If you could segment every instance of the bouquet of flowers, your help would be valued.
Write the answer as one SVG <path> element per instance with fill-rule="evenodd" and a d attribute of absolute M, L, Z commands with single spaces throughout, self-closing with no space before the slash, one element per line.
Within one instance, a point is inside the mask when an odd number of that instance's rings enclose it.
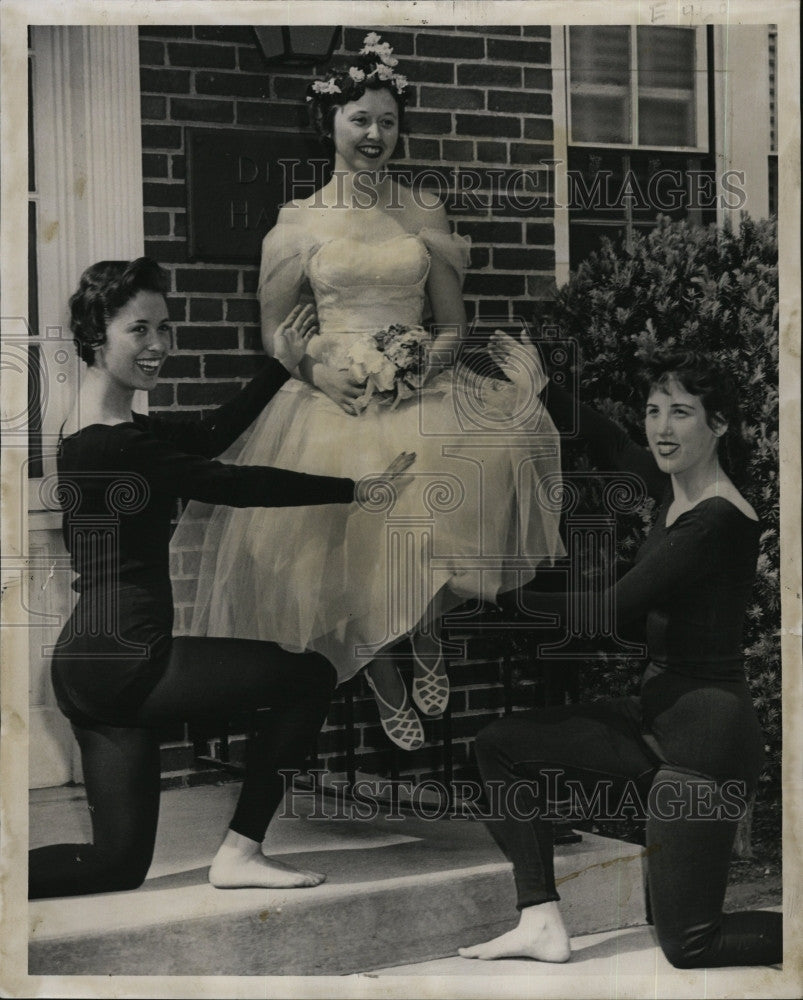
<path fill-rule="evenodd" d="M 419 393 L 425 383 L 427 366 L 426 347 L 433 341 L 424 327 L 393 324 L 375 334 L 364 334 L 350 346 L 347 353 L 350 374 L 357 380 L 366 382 L 366 392 L 362 400 L 363 408 L 372 399 L 383 405 L 388 405 L 395 408 L 403 401 Z"/>

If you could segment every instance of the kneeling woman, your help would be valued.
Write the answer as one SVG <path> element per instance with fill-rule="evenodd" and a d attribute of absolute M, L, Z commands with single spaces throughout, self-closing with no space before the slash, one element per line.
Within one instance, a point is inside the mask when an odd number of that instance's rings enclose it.
<path fill-rule="evenodd" d="M 351 503 L 356 484 L 349 479 L 302 474 L 268 467 L 226 465 L 213 460 L 247 428 L 297 366 L 316 327 L 312 307 L 294 309 L 280 328 L 278 355 L 239 394 L 203 421 L 177 421 L 131 413 L 134 391 L 153 389 L 170 346 L 165 272 L 153 261 L 143 257 L 132 262 L 102 262 L 87 268 L 71 301 L 71 328 L 81 357 L 87 364 L 77 406 L 63 426 L 58 458 L 58 499 L 64 509 L 63 532 L 77 578 L 78 602 L 59 638 L 52 661 L 52 677 L 59 707 L 70 720 L 80 748 L 94 843 L 56 844 L 29 853 L 29 897 L 74 895 L 135 888 L 143 882 L 151 862 L 158 817 L 160 778 L 158 727 L 170 722 L 229 717 L 236 712 L 270 709 L 269 718 L 254 719 L 256 731 L 248 746 L 245 780 L 228 833 L 211 866 L 210 881 L 217 886 L 297 887 L 318 885 L 324 877 L 263 858 L 259 847 L 284 791 L 280 769 L 298 769 L 324 719 L 337 678 L 330 664 L 318 654 L 289 654 L 271 642 L 216 638 L 172 637 L 173 607 L 168 567 L 170 523 L 177 497 L 238 506 L 271 506 Z M 393 480 L 413 459 L 402 455 L 386 473 Z"/>
<path fill-rule="evenodd" d="M 649 661 L 639 696 L 515 713 L 488 726 L 476 739 L 477 760 L 489 792 L 523 781 L 536 819 L 516 818 L 502 794 L 500 815 L 488 827 L 513 864 L 521 919 L 515 931 L 460 952 L 464 957 L 485 959 L 520 956 L 561 963 L 570 957 L 569 940 L 557 906 L 551 824 L 540 817 L 554 804 L 555 772 L 582 790 L 587 803 L 603 789 L 638 788 L 648 806 L 646 827 L 649 887 L 653 920 L 661 947 L 672 964 L 681 968 L 774 964 L 782 960 L 782 916 L 773 912 L 721 913 L 740 808 L 755 787 L 762 760 L 762 737 L 743 672 L 742 629 L 755 576 L 760 528 L 756 514 L 722 468 L 729 451 L 740 444 L 738 406 L 734 386 L 716 364 L 697 353 L 679 352 L 656 355 L 648 370 L 645 421 L 649 452 L 633 444 L 622 430 L 587 407 L 579 406 L 579 431 L 599 469 L 628 470 L 638 475 L 659 505 L 656 522 L 633 566 L 603 598 L 610 602 L 617 628 L 645 618 Z M 540 383 L 545 383 L 534 348 L 497 334 L 490 351 L 514 382 L 535 369 Z M 575 401 L 552 386 L 547 406 L 559 428 L 570 423 Z M 533 594 L 533 607 L 562 614 L 577 604 L 572 595 Z M 546 790 L 546 771 L 552 772 L 553 792 Z"/>

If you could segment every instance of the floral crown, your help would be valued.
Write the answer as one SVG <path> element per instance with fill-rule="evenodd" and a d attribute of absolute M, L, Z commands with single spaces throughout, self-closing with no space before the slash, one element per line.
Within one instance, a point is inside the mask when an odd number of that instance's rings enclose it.
<path fill-rule="evenodd" d="M 309 86 L 306 98 L 307 102 L 324 97 L 342 94 L 347 100 L 360 98 L 370 80 L 375 79 L 392 87 L 401 98 L 406 97 L 408 84 L 407 78 L 393 69 L 398 63 L 389 42 L 380 42 L 380 34 L 371 31 L 365 37 L 355 65 L 338 70 L 324 80 L 316 80 Z"/>

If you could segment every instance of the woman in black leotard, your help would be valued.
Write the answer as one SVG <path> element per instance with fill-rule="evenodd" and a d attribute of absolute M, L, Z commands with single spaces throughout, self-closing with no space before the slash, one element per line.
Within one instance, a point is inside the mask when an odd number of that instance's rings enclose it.
<path fill-rule="evenodd" d="M 131 413 L 134 391 L 152 389 L 170 346 L 165 272 L 152 260 L 101 262 L 87 269 L 71 302 L 71 326 L 80 355 L 87 362 L 77 407 L 63 427 L 58 456 L 58 499 L 64 511 L 63 534 L 77 577 L 78 602 L 59 638 L 52 661 L 52 677 L 59 707 L 70 720 L 80 748 L 93 833 L 93 844 L 54 844 L 29 853 L 29 897 L 74 895 L 134 888 L 143 882 L 151 862 L 157 824 L 160 782 L 158 727 L 167 722 L 220 719 L 245 710 L 252 715 L 254 734 L 248 743 L 245 780 L 229 830 L 209 872 L 215 886 L 297 887 L 318 885 L 325 877 L 261 857 L 260 844 L 284 791 L 280 769 L 299 769 L 328 708 L 337 675 L 318 653 L 290 654 L 273 643 L 225 638 L 172 637 L 173 607 L 168 565 L 170 522 L 177 497 L 236 506 L 274 506 L 349 503 L 355 499 L 355 483 L 348 479 L 302 474 L 268 467 L 227 465 L 213 460 L 245 430 L 290 375 L 316 328 L 312 307 L 294 309 L 280 329 L 279 352 L 239 394 L 203 421 L 178 421 Z M 393 480 L 413 459 L 402 455 L 387 472 Z"/>
<path fill-rule="evenodd" d="M 657 354 L 649 369 L 645 421 L 649 452 L 633 444 L 619 427 L 551 385 L 547 406 L 560 430 L 579 416 L 578 430 L 598 468 L 636 472 L 659 506 L 656 522 L 630 571 L 605 595 L 617 628 L 645 620 L 649 660 L 638 696 L 517 713 L 489 725 L 476 739 L 477 760 L 491 800 L 502 807 L 488 827 L 513 864 L 521 921 L 516 929 L 496 939 L 459 951 L 469 959 L 525 956 L 556 963 L 570 958 L 569 940 L 557 906 L 550 823 L 541 818 L 569 791 L 581 790 L 584 802 L 617 803 L 627 789 L 645 803 L 649 885 L 653 920 L 662 949 L 673 965 L 683 968 L 772 964 L 782 960 L 782 917 L 775 912 L 721 913 L 737 822 L 756 783 L 762 761 L 762 738 L 743 671 L 742 626 L 755 575 L 760 528 L 756 514 L 725 473 L 725 455 L 739 437 L 738 403 L 728 379 L 710 359 L 688 352 Z M 539 390 L 546 383 L 534 348 L 497 333 L 490 352 L 512 380 L 527 384 L 527 373 L 535 372 Z M 531 594 L 533 608 L 569 615 L 580 595 Z M 500 792 L 519 782 L 516 798 L 511 802 Z"/>

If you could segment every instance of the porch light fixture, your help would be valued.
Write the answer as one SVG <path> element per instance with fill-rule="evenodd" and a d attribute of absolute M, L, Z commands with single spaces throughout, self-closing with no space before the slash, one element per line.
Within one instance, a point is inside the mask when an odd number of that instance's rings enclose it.
<path fill-rule="evenodd" d="M 341 27 L 328 25 L 320 26 L 303 25 L 290 27 L 274 26 L 255 26 L 254 29 L 260 49 L 265 60 L 270 65 L 280 64 L 309 66 L 326 63 L 330 60 L 340 36 Z"/>

